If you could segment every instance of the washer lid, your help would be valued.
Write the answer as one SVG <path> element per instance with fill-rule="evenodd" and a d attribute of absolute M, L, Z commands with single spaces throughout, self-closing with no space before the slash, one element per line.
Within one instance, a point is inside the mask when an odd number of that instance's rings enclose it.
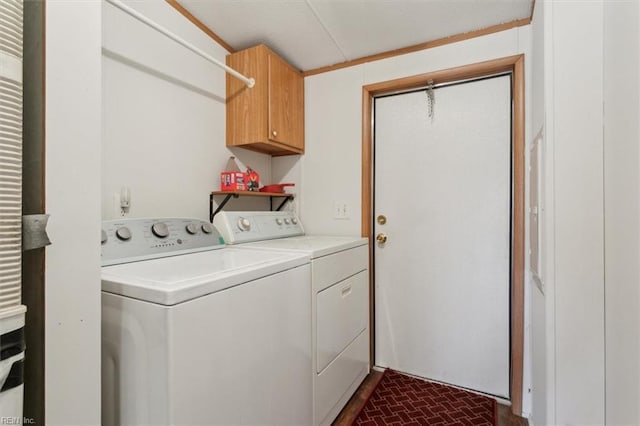
<path fill-rule="evenodd" d="M 102 291 L 164 305 L 173 305 L 302 265 L 309 262 L 309 256 L 302 253 L 253 250 L 225 249 L 216 250 L 103 267 L 102 272 Z"/>
<path fill-rule="evenodd" d="M 267 240 L 243 244 L 241 247 L 257 249 L 266 249 L 289 250 L 303 253 L 307 253 L 313 258 L 317 258 L 338 252 L 367 244 L 368 240 L 362 237 L 334 236 L 323 236 L 305 235 L 295 237 Z"/>

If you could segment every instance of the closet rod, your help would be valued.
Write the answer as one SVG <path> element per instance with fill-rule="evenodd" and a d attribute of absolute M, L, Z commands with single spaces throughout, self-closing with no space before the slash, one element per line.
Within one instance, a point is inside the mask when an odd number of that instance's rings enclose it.
<path fill-rule="evenodd" d="M 187 42 L 163 27 L 159 25 L 137 11 L 118 0 L 105 0 L 109 3 L 135 18 L 145 24 L 161 33 L 190 50 L 219 67 L 223 69 L 228 73 L 244 82 L 250 89 L 256 84 L 254 79 L 245 76 L 234 69 L 219 61 L 195 46 Z"/>

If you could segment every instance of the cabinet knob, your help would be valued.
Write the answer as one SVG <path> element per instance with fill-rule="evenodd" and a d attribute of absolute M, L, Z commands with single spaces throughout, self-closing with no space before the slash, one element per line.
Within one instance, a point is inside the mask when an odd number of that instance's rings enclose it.
<path fill-rule="evenodd" d="M 278 131 L 274 130 L 273 129 L 272 134 L 274 137 L 277 136 L 277 132 Z"/>

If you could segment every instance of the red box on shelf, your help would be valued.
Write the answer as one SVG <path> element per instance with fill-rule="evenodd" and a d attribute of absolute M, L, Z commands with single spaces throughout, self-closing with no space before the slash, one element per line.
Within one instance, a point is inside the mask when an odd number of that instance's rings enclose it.
<path fill-rule="evenodd" d="M 221 185 L 220 187 L 222 191 L 247 191 L 247 181 L 248 181 L 246 173 L 233 171 L 234 172 L 226 172 L 222 171 L 221 174 Z"/>

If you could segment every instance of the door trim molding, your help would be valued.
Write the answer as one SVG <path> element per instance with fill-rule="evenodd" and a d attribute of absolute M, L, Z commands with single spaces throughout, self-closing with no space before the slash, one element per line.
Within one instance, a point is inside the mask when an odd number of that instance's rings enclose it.
<path fill-rule="evenodd" d="M 372 152 L 373 122 L 372 109 L 374 96 L 385 93 L 424 87 L 430 79 L 435 84 L 485 76 L 501 72 L 513 72 L 513 126 L 512 130 L 513 190 L 512 220 L 513 226 L 512 238 L 511 305 L 511 320 L 510 351 L 511 363 L 510 380 L 512 412 L 517 415 L 522 414 L 524 326 L 524 156 L 525 134 L 525 113 L 524 54 L 508 57 L 397 79 L 362 86 L 362 99 L 362 236 L 369 238 L 369 270 L 373 271 L 373 264 L 372 201 L 373 184 L 372 177 L 373 163 Z M 370 277 L 370 362 L 374 362 L 374 301 L 373 272 Z"/>

